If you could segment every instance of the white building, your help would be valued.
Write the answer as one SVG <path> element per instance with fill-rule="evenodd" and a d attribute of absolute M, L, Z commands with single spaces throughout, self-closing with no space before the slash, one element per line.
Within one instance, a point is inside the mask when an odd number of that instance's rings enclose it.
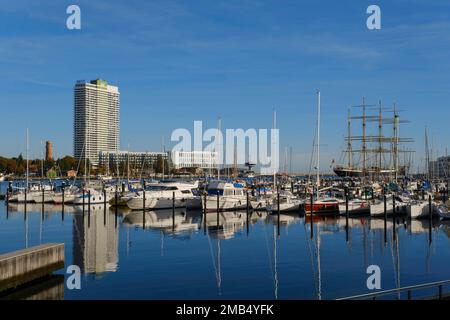
<path fill-rule="evenodd" d="M 147 168 L 151 168 L 154 167 L 159 157 L 160 158 L 165 160 L 169 160 L 167 152 L 137 152 L 121 151 L 117 152 L 101 151 L 99 154 L 99 164 L 104 166 L 111 167 L 115 166 L 118 164 L 128 164 L 131 166 Z"/>
<path fill-rule="evenodd" d="M 177 169 L 186 168 L 216 169 L 217 169 L 218 157 L 218 152 L 193 151 L 192 152 L 178 151 L 172 152 L 171 161 L 173 168 Z"/>
<path fill-rule="evenodd" d="M 102 151 L 117 152 L 119 149 L 119 136 L 120 132 L 119 121 L 120 95 L 118 87 L 109 85 L 106 81 L 98 79 L 89 82 L 81 81 L 77 82 L 74 89 L 74 157 L 79 160 L 87 158 L 92 165 L 99 165 L 99 153 Z"/>

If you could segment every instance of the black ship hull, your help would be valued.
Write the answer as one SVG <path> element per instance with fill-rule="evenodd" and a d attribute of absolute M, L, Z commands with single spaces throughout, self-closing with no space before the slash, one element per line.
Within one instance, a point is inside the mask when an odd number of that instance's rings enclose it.
<path fill-rule="evenodd" d="M 380 175 L 385 176 L 395 174 L 395 171 L 391 169 L 382 169 L 374 168 L 368 169 L 364 173 L 362 169 L 352 168 L 336 167 L 332 170 L 340 177 L 361 177 L 375 175 Z M 399 169 L 399 174 L 404 176 L 405 172 L 405 167 L 404 169 L 403 167 Z"/>
<path fill-rule="evenodd" d="M 362 170 L 345 168 L 333 168 L 334 171 L 336 175 L 337 175 L 340 177 L 362 177 L 363 175 L 363 174 Z"/>

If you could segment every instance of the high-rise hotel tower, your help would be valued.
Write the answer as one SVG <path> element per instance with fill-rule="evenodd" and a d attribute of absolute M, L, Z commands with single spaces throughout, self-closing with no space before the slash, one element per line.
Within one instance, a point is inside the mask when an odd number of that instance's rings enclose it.
<path fill-rule="evenodd" d="M 106 81 L 98 79 L 89 82 L 81 81 L 77 81 L 74 90 L 74 157 L 79 160 L 87 158 L 93 166 L 99 165 L 99 158 L 100 152 L 119 152 L 119 138 L 120 130 L 119 123 L 120 95 L 118 87 L 109 85 Z"/>

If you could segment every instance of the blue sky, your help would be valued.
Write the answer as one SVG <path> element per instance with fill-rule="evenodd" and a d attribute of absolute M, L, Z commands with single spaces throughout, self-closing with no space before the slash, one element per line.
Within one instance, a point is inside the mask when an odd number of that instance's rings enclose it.
<path fill-rule="evenodd" d="M 72 154 L 73 86 L 76 80 L 102 78 L 119 85 L 121 93 L 121 147 L 138 151 L 160 150 L 163 135 L 167 144 L 172 131 L 177 128 L 193 129 L 193 120 L 203 120 L 206 127 L 216 127 L 217 117 L 222 117 L 224 128 L 270 128 L 273 108 L 277 108 L 282 148 L 292 146 L 294 154 L 294 170 L 304 170 L 308 168 L 315 125 L 315 90 L 320 89 L 322 93 L 322 164 L 327 168 L 332 159 L 340 160 L 346 132 L 346 116 L 348 106 L 359 104 L 364 95 L 370 105 L 381 99 L 387 107 L 396 101 L 404 117 L 412 122 L 401 127 L 401 134 L 417 140 L 410 147 L 416 150 L 415 167 L 423 165 L 424 129 L 428 126 L 434 152 L 444 154 L 447 147 L 450 91 L 450 1 L 333 1 L 258 1 L 254 0 L 138 1 L 99 0 L 93 1 L 8 1 L 0 0 L 0 154 L 12 156 L 25 151 L 25 128 L 30 127 L 32 155 L 39 157 L 40 140 L 54 140 L 57 155 Z M 382 30 L 371 31 L 366 28 L 366 8 L 371 4 L 380 5 L 382 13 Z M 80 5 L 82 15 L 82 29 L 71 31 L 66 28 L 66 7 L 71 4 Z"/>

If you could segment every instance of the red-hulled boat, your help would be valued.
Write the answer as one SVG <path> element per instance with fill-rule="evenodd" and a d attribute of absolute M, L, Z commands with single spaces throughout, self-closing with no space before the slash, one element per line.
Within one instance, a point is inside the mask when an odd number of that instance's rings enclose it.
<path fill-rule="evenodd" d="M 337 199 L 331 198 L 325 198 L 314 201 L 313 202 L 313 213 L 316 214 L 330 214 L 332 213 L 339 214 L 339 203 Z M 311 203 L 307 200 L 304 205 L 305 211 L 308 214 L 312 213 L 311 212 Z"/>

